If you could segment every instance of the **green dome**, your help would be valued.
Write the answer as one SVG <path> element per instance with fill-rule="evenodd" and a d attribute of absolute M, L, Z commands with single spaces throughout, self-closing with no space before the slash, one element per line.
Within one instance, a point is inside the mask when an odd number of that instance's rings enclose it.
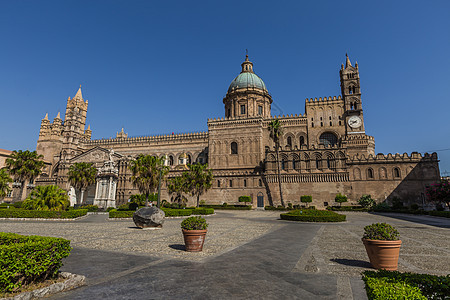
<path fill-rule="evenodd" d="M 263 90 L 267 92 L 267 89 L 262 79 L 252 72 L 243 72 L 238 75 L 231 83 L 229 87 L 228 92 L 229 92 L 236 88 L 254 88 Z"/>

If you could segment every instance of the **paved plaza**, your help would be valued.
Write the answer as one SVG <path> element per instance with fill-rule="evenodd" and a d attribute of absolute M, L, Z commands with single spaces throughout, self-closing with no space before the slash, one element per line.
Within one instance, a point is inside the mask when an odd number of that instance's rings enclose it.
<path fill-rule="evenodd" d="M 141 230 L 136 228 L 131 220 L 108 220 L 105 214 L 91 215 L 73 222 L 43 221 L 0 221 L 1 231 L 61 237 L 71 240 L 72 253 L 66 260 L 62 270 L 87 276 L 87 286 L 53 296 L 54 299 L 94 299 L 106 297 L 110 299 L 225 299 L 254 299 L 292 298 L 303 299 L 366 299 L 363 283 L 360 279 L 361 270 L 371 269 L 361 239 L 364 226 L 376 222 L 386 222 L 395 226 L 400 231 L 402 243 L 398 270 L 443 275 L 450 273 L 450 221 L 444 218 L 396 214 L 347 213 L 347 222 L 331 224 L 319 223 L 301 223 L 279 220 L 279 212 L 263 211 L 217 211 L 216 215 L 206 217 L 209 225 L 203 253 L 185 253 L 180 226 L 182 219 L 167 219 L 162 230 Z"/>

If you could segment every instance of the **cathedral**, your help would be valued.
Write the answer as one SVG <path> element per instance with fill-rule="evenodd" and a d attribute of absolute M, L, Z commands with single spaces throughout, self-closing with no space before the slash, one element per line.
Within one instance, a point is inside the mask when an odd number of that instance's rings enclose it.
<path fill-rule="evenodd" d="M 208 131 L 184 134 L 130 137 L 122 130 L 112 139 L 91 139 L 91 126 L 86 127 L 88 100 L 83 98 L 81 87 L 73 98 L 68 98 L 64 119 L 58 114 L 51 123 L 47 114 L 41 123 L 36 152 L 43 155 L 47 168 L 36 181 L 37 185 L 55 184 L 73 193 L 73 189 L 68 181 L 68 170 L 71 165 L 78 162 L 93 162 L 98 169 L 97 182 L 88 188 L 84 195 L 83 203 L 93 203 L 103 207 L 116 206 L 127 202 L 131 195 L 139 193 L 130 181 L 130 161 L 140 154 L 147 154 L 163 157 L 171 169 L 167 177 L 179 176 L 188 163 L 207 164 L 213 171 L 214 179 L 212 188 L 200 198 L 208 204 L 237 204 L 239 196 L 246 195 L 252 198 L 252 206 L 256 208 L 281 204 L 279 189 L 281 185 L 284 203 L 299 204 L 301 195 L 311 195 L 315 206 L 321 208 L 334 204 L 335 195 L 339 193 L 347 195 L 350 203 L 355 203 L 363 194 L 369 194 L 379 202 L 398 197 L 407 205 L 414 203 L 422 204 L 425 186 L 440 179 L 438 160 L 436 153 L 422 155 L 417 152 L 398 154 L 375 154 L 375 139 L 366 134 L 358 63 L 352 64 L 348 56 L 339 69 L 341 96 L 305 99 L 305 113 L 279 116 L 271 116 L 272 97 L 263 81 L 253 70 L 253 64 L 246 55 L 239 75 L 232 81 L 223 100 L 224 108 L 224 117 L 207 120 Z M 268 125 L 274 118 L 280 122 L 282 129 L 278 160 L 281 176 L 278 176 L 275 144 L 271 139 Z M 171 199 L 163 182 L 161 199 Z M 189 205 L 194 204 L 194 199 L 190 199 Z"/>

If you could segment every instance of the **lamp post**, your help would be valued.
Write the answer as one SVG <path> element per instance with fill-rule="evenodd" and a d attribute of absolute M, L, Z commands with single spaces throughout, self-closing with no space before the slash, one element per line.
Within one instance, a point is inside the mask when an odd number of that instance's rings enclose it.
<path fill-rule="evenodd" d="M 159 180 L 158 187 L 158 192 L 157 203 L 157 207 L 160 208 L 160 200 L 161 186 L 162 172 L 164 167 L 168 165 L 167 154 L 164 158 L 164 166 L 160 166 Z"/>

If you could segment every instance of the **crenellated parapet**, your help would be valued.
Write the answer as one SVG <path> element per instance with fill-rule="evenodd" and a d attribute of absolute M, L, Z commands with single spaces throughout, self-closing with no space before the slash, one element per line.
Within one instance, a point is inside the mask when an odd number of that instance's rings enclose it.
<path fill-rule="evenodd" d="M 110 145 L 117 144 L 148 143 L 173 142 L 171 143 L 178 142 L 201 141 L 207 142 L 208 138 L 208 132 L 198 132 L 196 133 L 186 133 L 178 134 L 158 135 L 153 136 L 133 137 L 124 137 L 104 139 L 100 139 L 94 140 L 84 141 L 84 144 L 88 146 L 93 145 Z"/>
<path fill-rule="evenodd" d="M 386 154 L 379 153 L 376 155 L 370 155 L 366 156 L 363 154 L 361 155 L 357 154 L 350 157 L 347 162 L 349 164 L 375 164 L 398 163 L 407 163 L 430 162 L 438 162 L 438 158 L 435 152 L 431 154 L 427 153 L 422 154 L 418 152 L 413 152 L 409 155 L 406 153 L 400 154 L 398 153 L 394 154 L 390 153 Z"/>
<path fill-rule="evenodd" d="M 339 95 L 338 97 L 334 96 L 333 97 L 329 96 L 328 97 L 310 98 L 306 98 L 305 103 L 305 105 L 322 105 L 339 104 L 343 103 L 343 100 L 341 96 Z"/>

